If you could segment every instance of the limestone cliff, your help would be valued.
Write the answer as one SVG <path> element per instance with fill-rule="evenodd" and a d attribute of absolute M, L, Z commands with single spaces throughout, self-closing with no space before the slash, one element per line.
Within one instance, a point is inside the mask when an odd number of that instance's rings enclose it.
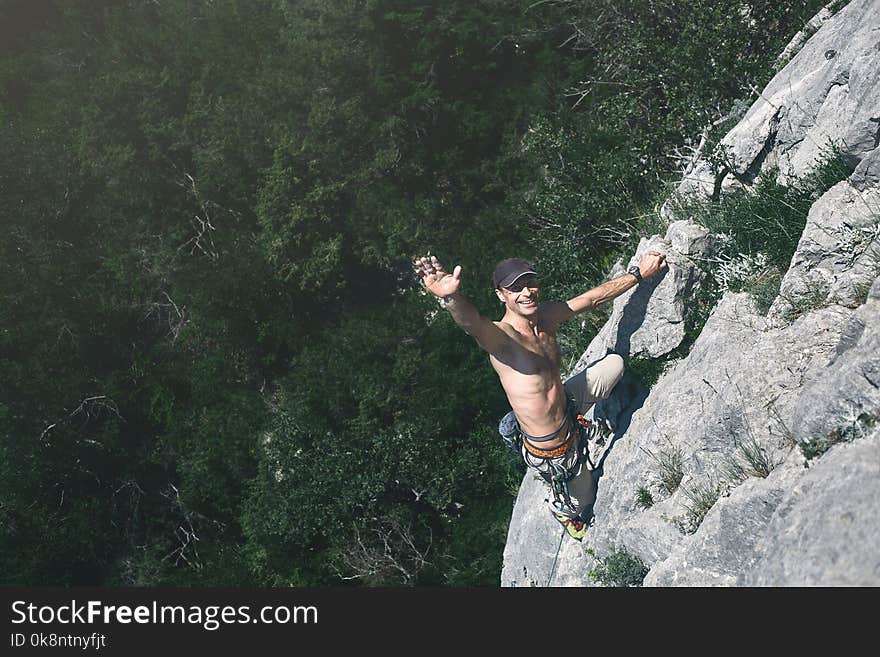
<path fill-rule="evenodd" d="M 849 164 L 852 173 L 814 201 L 792 260 L 769 311 L 760 312 L 749 293 L 726 292 L 717 302 L 697 338 L 683 356 L 673 359 L 649 390 L 628 375 L 609 400 L 593 410 L 615 422 L 615 437 L 608 445 L 594 447 L 594 517 L 583 544 L 569 539 L 546 511 L 544 484 L 530 472 L 525 475 L 511 518 L 501 580 L 503 586 L 590 586 L 598 583 L 589 573 L 614 551 L 639 559 L 649 569 L 643 585 L 880 585 L 880 307 L 880 0 L 854 0 L 832 16 L 823 13 L 820 26 L 760 93 L 752 106 L 713 152 L 695 164 L 661 213 L 667 224 L 665 235 L 642 241 L 631 262 L 652 246 L 668 252 L 669 272 L 615 299 L 612 316 L 576 365 L 581 368 L 612 350 L 626 357 L 654 358 L 675 353 L 684 339 L 691 298 L 709 272 L 715 236 L 680 213 L 677 200 L 690 197 L 714 198 L 749 188 L 770 172 L 785 186 L 811 173 L 832 148 Z"/>

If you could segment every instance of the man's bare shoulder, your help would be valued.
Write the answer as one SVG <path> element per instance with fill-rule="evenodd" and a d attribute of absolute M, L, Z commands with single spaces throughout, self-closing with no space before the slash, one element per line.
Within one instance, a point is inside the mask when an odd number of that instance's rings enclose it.
<path fill-rule="evenodd" d="M 498 363 L 506 363 L 508 359 L 516 349 L 518 344 L 516 330 L 508 323 L 502 320 L 492 320 L 492 324 L 503 333 L 508 339 L 504 341 L 504 349 L 489 353 L 489 359 L 496 368 Z"/>
<path fill-rule="evenodd" d="M 508 336 L 511 338 L 516 339 L 519 335 L 516 329 L 512 325 L 507 322 L 503 320 L 499 320 L 495 321 L 493 319 L 493 324 Z"/>
<path fill-rule="evenodd" d="M 538 322 L 541 329 L 549 333 L 555 333 L 560 322 L 571 317 L 571 311 L 569 307 L 565 302 L 559 301 L 548 301 L 540 303 L 537 310 L 538 316 Z"/>

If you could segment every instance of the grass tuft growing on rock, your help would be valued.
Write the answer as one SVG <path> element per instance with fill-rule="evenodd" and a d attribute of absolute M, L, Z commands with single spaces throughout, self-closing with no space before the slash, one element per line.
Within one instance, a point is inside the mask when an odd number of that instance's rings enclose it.
<path fill-rule="evenodd" d="M 855 284 L 853 288 L 853 295 L 855 299 L 855 307 L 863 305 L 867 300 L 873 281 L 867 280 Z"/>
<path fill-rule="evenodd" d="M 694 485 L 682 487 L 686 500 L 684 517 L 678 517 L 673 521 L 682 533 L 691 534 L 696 532 L 703 520 L 720 496 L 723 490 L 721 484 L 709 478 L 708 480 Z"/>
<path fill-rule="evenodd" d="M 735 486 L 751 477 L 766 478 L 779 463 L 774 461 L 766 449 L 757 442 L 752 436 L 744 441 L 737 441 L 735 452 L 727 456 L 721 463 L 721 469 L 724 481 Z"/>
<path fill-rule="evenodd" d="M 806 294 L 793 301 L 783 310 L 782 315 L 786 321 L 791 322 L 811 311 L 821 308 L 827 305 L 828 290 L 824 287 L 814 287 Z"/>
<path fill-rule="evenodd" d="M 647 509 L 653 506 L 655 502 L 652 494 L 646 486 L 639 486 L 636 492 L 636 505 L 643 509 Z"/>
<path fill-rule="evenodd" d="M 682 449 L 671 445 L 663 449 L 657 454 L 645 448 L 640 448 L 654 460 L 658 467 L 655 477 L 654 483 L 661 492 L 671 495 L 677 490 L 684 475 L 683 467 L 684 459 L 684 455 Z"/>

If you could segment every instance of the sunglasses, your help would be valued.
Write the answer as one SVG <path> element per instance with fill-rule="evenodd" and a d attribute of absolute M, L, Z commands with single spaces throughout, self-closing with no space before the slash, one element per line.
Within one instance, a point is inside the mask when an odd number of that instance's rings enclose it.
<path fill-rule="evenodd" d="M 537 277 L 533 275 L 523 276 L 515 281 L 509 286 L 501 289 L 516 293 L 521 292 L 525 287 L 533 288 L 537 288 L 538 284 Z"/>

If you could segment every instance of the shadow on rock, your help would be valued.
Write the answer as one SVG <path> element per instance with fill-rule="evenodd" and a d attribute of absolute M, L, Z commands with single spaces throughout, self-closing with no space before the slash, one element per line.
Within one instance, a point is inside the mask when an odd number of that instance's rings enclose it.
<path fill-rule="evenodd" d="M 594 421 L 602 422 L 608 421 L 613 428 L 613 434 L 605 445 L 599 445 L 594 457 L 592 448 L 590 453 L 595 466 L 591 473 L 593 482 L 594 494 L 593 502 L 582 512 L 582 516 L 588 523 L 592 523 L 594 516 L 593 509 L 599 494 L 598 484 L 604 472 L 604 463 L 617 441 L 624 437 L 631 423 L 633 414 L 643 406 L 649 391 L 633 374 L 627 371 L 608 399 L 596 403 L 593 412 Z"/>
<path fill-rule="evenodd" d="M 617 328 L 617 338 L 613 350 L 625 359 L 630 358 L 631 342 L 632 336 L 644 323 L 650 298 L 654 291 L 670 270 L 664 269 L 656 275 L 646 279 L 636 287 L 635 291 L 629 299 L 623 309 L 622 315 Z"/>

